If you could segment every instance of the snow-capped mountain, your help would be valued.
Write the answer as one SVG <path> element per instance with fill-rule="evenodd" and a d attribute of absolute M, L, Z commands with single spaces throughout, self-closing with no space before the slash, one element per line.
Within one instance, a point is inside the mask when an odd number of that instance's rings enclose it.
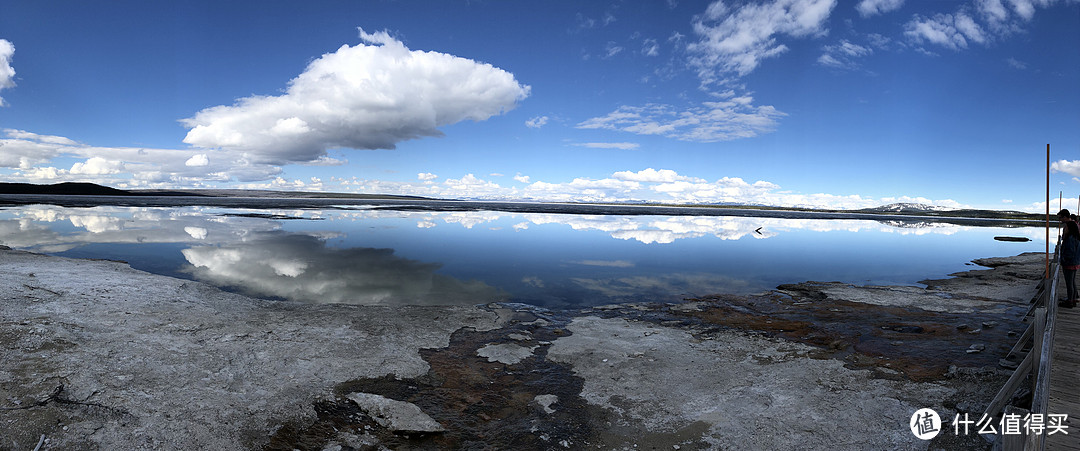
<path fill-rule="evenodd" d="M 868 210 L 880 212 L 920 212 L 943 211 L 947 211 L 951 210 L 950 208 L 916 203 L 894 203 L 869 209 Z"/>

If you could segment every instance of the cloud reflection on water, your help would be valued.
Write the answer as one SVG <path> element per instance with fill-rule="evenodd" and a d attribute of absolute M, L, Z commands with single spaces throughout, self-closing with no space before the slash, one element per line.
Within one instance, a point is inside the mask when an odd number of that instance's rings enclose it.
<path fill-rule="evenodd" d="M 91 244 L 139 244 L 228 242 L 238 240 L 251 233 L 281 229 L 280 222 L 253 218 L 216 216 L 215 211 L 196 207 L 182 208 L 115 207 L 71 208 L 34 205 L 7 210 L 3 216 L 13 218 L 0 220 L 0 243 L 19 249 L 48 253 L 57 253 Z M 65 230 L 64 222 L 72 224 L 73 230 Z"/>
<path fill-rule="evenodd" d="M 198 246 L 183 250 L 183 255 L 194 267 L 188 270 L 198 279 L 218 285 L 237 287 L 248 294 L 317 303 L 386 304 L 472 304 L 505 300 L 505 295 L 481 281 L 461 281 L 434 272 L 442 265 L 435 263 L 426 263 L 396 256 L 393 249 L 359 248 L 328 248 L 325 241 L 306 235 L 277 232 L 262 234 L 241 242 L 220 246 Z"/>

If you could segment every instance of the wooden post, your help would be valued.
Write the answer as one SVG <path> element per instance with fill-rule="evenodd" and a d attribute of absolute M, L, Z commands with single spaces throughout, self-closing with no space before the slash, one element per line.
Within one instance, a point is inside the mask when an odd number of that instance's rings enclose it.
<path fill-rule="evenodd" d="M 1025 428 L 1021 427 L 1020 430 L 1021 434 L 1002 434 L 998 436 L 1002 438 L 1002 451 L 1020 451 L 1024 450 L 1025 444 L 1027 437 Z M 1004 415 L 1014 415 L 1018 418 L 1022 419 L 1031 412 L 1026 409 L 1009 405 L 1004 408 Z"/>
<path fill-rule="evenodd" d="M 1034 354 L 1032 363 L 1032 367 L 1036 374 L 1039 369 L 1042 347 L 1049 344 L 1044 343 L 1044 336 L 1047 318 L 1047 307 L 1041 307 L 1036 310 L 1034 317 L 1034 343 L 1030 354 Z M 1035 393 L 1038 381 L 1038 377 L 1032 377 L 1032 393 Z M 1049 298 L 1053 293 L 1047 292 L 1048 299 L 1047 302 L 1054 302 L 1054 300 Z M 1037 408 L 1033 405 L 1032 410 L 1038 412 Z"/>

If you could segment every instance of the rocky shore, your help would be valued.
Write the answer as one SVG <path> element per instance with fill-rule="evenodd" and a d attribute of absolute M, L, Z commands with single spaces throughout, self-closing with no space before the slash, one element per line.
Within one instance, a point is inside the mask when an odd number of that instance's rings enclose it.
<path fill-rule="evenodd" d="M 931 441 L 918 440 L 907 427 L 912 412 L 932 407 L 948 421 L 958 412 L 980 413 L 1011 373 L 996 366 L 1026 325 L 1020 322 L 1043 272 L 1041 253 L 975 261 L 983 267 L 912 287 L 859 287 L 839 283 L 805 282 L 750 296 L 717 295 L 680 303 L 616 305 L 572 311 L 550 311 L 522 305 L 384 307 L 268 301 L 226 292 L 203 284 L 136 271 L 121 262 L 64 259 L 4 249 L 0 259 L 0 450 L 65 449 L 268 449 L 272 450 L 425 449 L 966 449 L 988 446 L 981 436 L 944 433 Z"/>

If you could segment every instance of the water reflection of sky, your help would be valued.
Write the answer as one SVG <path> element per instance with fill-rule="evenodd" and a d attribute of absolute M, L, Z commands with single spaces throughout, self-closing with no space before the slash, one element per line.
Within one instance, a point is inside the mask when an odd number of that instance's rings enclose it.
<path fill-rule="evenodd" d="M 125 260 L 137 269 L 200 280 L 253 295 L 316 302 L 344 302 L 374 304 L 473 304 L 503 299 L 549 306 L 590 305 L 639 300 L 672 301 L 699 294 L 759 292 L 782 284 L 809 280 L 849 282 L 859 284 L 910 284 L 969 268 L 964 264 L 975 258 L 1010 255 L 1043 249 L 1043 229 L 957 226 L 946 224 L 889 224 L 876 221 L 730 217 L 577 215 L 480 212 L 413 212 L 367 209 L 339 210 L 246 210 L 200 207 L 160 208 L 107 207 L 79 208 L 28 206 L 0 210 L 0 243 L 19 249 L 70 256 Z M 1026 236 L 1034 241 L 1026 243 L 993 241 L 998 235 Z"/>

